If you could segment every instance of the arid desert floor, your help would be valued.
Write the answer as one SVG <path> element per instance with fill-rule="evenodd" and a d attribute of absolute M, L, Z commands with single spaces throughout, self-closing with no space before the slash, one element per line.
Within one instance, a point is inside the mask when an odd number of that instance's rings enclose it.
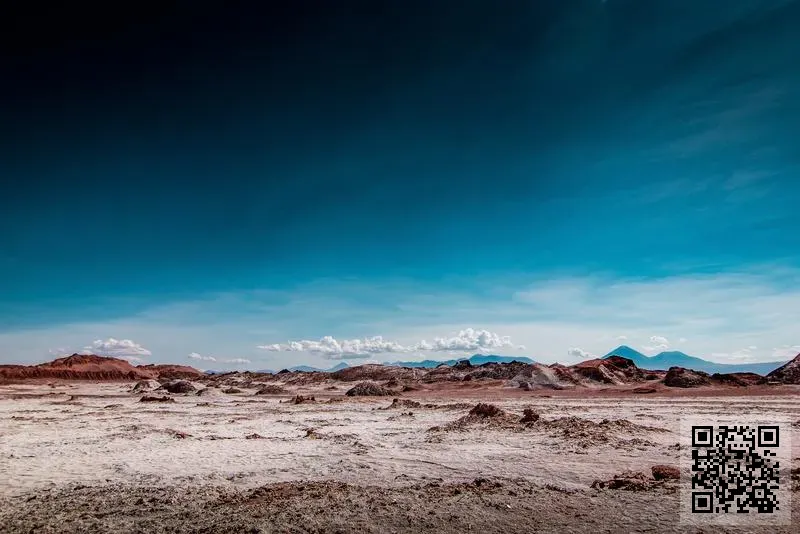
<path fill-rule="evenodd" d="M 680 464 L 679 418 L 686 416 L 737 414 L 757 419 L 781 415 L 793 421 L 793 435 L 800 432 L 800 389 L 787 387 L 779 395 L 713 396 L 542 394 L 499 389 L 403 393 L 399 404 L 390 397 L 351 398 L 330 387 L 299 391 L 317 400 L 295 404 L 292 395 L 255 395 L 251 389 L 228 395 L 213 387 L 202 395 L 172 395 L 174 403 L 143 403 L 128 383 L 56 383 L 0 385 L 0 532 L 701 532 L 679 523 L 680 482 L 647 482 L 636 491 L 591 487 L 595 480 L 608 480 L 625 471 L 649 473 L 655 464 Z M 491 403 L 505 412 L 493 418 L 468 415 L 478 401 Z M 800 519 L 800 497 L 791 500 L 795 526 L 765 527 L 764 532 L 795 532 Z M 800 463 L 800 440 L 795 436 L 792 455 L 795 471 Z M 519 423 L 526 407 L 540 417 L 531 424 Z"/>

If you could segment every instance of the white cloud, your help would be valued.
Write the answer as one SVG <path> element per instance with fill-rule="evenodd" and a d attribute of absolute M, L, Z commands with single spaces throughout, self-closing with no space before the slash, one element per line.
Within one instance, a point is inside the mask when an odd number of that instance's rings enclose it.
<path fill-rule="evenodd" d="M 786 360 L 786 351 L 800 343 L 796 318 L 800 302 L 800 269 L 777 264 L 743 266 L 734 271 L 628 279 L 601 272 L 583 276 L 536 278 L 521 275 L 503 278 L 464 280 L 463 289 L 392 280 L 378 286 L 356 282 L 331 281 L 297 288 L 292 293 L 259 291 L 201 296 L 194 300 L 164 304 L 131 316 L 93 322 L 44 324 L 13 330 L 0 328 L 0 363 L 39 363 L 52 347 L 67 347 L 63 354 L 77 352 L 100 332 L 124 332 L 127 339 L 147 340 L 147 348 L 159 356 L 159 362 L 182 363 L 193 349 L 204 354 L 233 354 L 256 362 L 260 352 L 257 344 L 277 339 L 304 339 L 309 329 L 336 329 L 342 339 L 358 338 L 361 332 L 379 332 L 402 346 L 414 348 L 418 340 L 431 340 L 445 332 L 456 332 L 477 324 L 492 332 L 499 332 L 528 347 L 525 354 L 542 363 L 566 359 L 565 347 L 580 347 L 590 353 L 604 354 L 620 343 L 613 332 L 625 333 L 629 346 L 653 345 L 648 340 L 656 332 L 688 354 L 708 358 L 713 354 L 734 354 L 743 347 L 754 347 L 752 361 Z M 300 363 L 324 367 L 323 354 L 306 354 L 275 352 L 267 368 L 291 367 Z M 664 267 L 687 272 L 696 267 L 707 273 L 709 266 L 681 263 Z M 416 350 L 406 355 L 415 358 L 431 357 L 431 353 Z"/>
<path fill-rule="evenodd" d="M 423 340 L 413 345 L 408 346 L 376 336 L 362 339 L 338 340 L 331 336 L 325 336 L 318 341 L 308 340 L 291 341 L 285 344 L 277 343 L 257 346 L 261 349 L 272 352 L 305 352 L 321 355 L 327 359 L 366 358 L 378 354 L 396 354 L 422 352 L 440 352 L 457 354 L 464 352 L 484 352 L 504 348 L 515 348 L 523 351 L 525 346 L 515 346 L 508 336 L 501 336 L 491 331 L 466 328 L 451 337 L 437 337 L 431 342 Z"/>
<path fill-rule="evenodd" d="M 588 360 L 597 358 L 596 355 L 577 347 L 573 347 L 568 349 L 567 353 L 569 357 L 573 358 L 577 358 L 581 360 Z"/>
<path fill-rule="evenodd" d="M 670 348 L 670 344 L 667 338 L 660 336 L 651 336 L 649 340 L 649 345 L 643 345 L 642 348 L 644 351 L 652 353 L 664 351 Z"/>
<path fill-rule="evenodd" d="M 126 357 L 135 357 L 139 358 L 153 355 L 149 350 L 129 339 L 121 339 L 109 338 L 105 340 L 97 339 L 90 346 L 85 346 L 81 353 L 117 357 L 121 358 Z"/>
<path fill-rule="evenodd" d="M 457 336 L 446 338 L 435 338 L 432 344 L 429 344 L 424 340 L 418 344 L 419 350 L 427 350 L 437 352 L 444 352 L 448 351 L 465 352 L 475 351 L 484 352 L 514 346 L 509 336 L 501 336 L 487 330 L 477 330 L 470 328 L 459 331 Z"/>
<path fill-rule="evenodd" d="M 247 359 L 241 358 L 236 358 L 232 359 L 229 359 L 221 360 L 222 363 L 239 364 L 247 364 L 251 363 L 251 361 Z"/>
<path fill-rule="evenodd" d="M 678 339 L 678 343 L 683 344 L 688 342 L 688 340 L 686 338 L 682 337 Z"/>
<path fill-rule="evenodd" d="M 189 360 L 190 359 L 201 361 L 207 361 L 214 362 L 218 361 L 214 357 L 210 356 L 203 356 L 195 352 L 193 352 L 188 355 Z"/>
<path fill-rule="evenodd" d="M 773 349 L 772 356 L 777 360 L 787 360 L 792 359 L 797 356 L 800 352 L 800 345 L 784 345 Z"/>
<path fill-rule="evenodd" d="M 616 340 L 621 341 L 627 341 L 628 339 L 629 338 L 625 335 L 620 335 L 616 337 Z"/>
<path fill-rule="evenodd" d="M 384 340 L 382 336 L 377 336 L 361 339 L 338 340 L 331 336 L 324 336 L 318 341 L 309 340 L 291 341 L 285 344 L 261 345 L 257 348 L 273 352 L 306 352 L 323 356 L 328 359 L 336 360 L 346 358 L 368 358 L 372 355 L 386 353 L 408 353 L 411 349 L 392 341 Z"/>

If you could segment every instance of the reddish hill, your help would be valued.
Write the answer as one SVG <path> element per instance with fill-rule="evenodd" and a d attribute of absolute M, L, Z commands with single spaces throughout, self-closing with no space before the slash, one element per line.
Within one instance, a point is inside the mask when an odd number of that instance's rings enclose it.
<path fill-rule="evenodd" d="M 778 382 L 785 384 L 800 384 L 800 353 L 794 359 L 782 366 L 769 373 L 766 377 L 767 381 Z"/>
<path fill-rule="evenodd" d="M 138 365 L 136 368 L 153 374 L 159 378 L 172 379 L 184 379 L 193 380 L 206 376 L 204 373 L 190 366 L 166 364 L 150 364 L 146 365 Z"/>
<path fill-rule="evenodd" d="M 75 354 L 49 362 L 32 366 L 14 365 L 0 366 L 0 379 L 7 380 L 48 379 L 81 380 L 134 380 L 156 378 L 153 373 L 133 367 L 128 361 L 115 358 L 92 355 L 84 355 Z"/>

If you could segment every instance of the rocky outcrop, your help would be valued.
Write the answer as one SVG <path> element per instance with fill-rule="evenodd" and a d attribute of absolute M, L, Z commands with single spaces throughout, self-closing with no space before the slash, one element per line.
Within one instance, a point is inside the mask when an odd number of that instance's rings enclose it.
<path fill-rule="evenodd" d="M 599 383 L 618 385 L 645 380 L 645 372 L 638 368 L 632 360 L 618 356 L 611 356 L 603 359 L 595 359 L 582 362 L 570 367 L 569 370 L 581 377 Z"/>
<path fill-rule="evenodd" d="M 196 387 L 190 382 L 186 380 L 176 379 L 178 380 L 172 380 L 162 385 L 161 388 L 169 393 L 178 394 L 192 393 L 196 391 Z"/>
<path fill-rule="evenodd" d="M 356 385 L 345 393 L 348 396 L 387 396 L 396 395 L 396 392 L 373 382 L 361 382 Z"/>
<path fill-rule="evenodd" d="M 680 480 L 680 468 L 673 466 L 660 464 L 662 465 L 656 465 L 651 468 L 652 475 L 655 480 Z"/>
<path fill-rule="evenodd" d="M 777 382 L 785 384 L 800 384 L 800 353 L 794 359 L 782 366 L 769 373 L 766 377 L 768 382 Z"/>
<path fill-rule="evenodd" d="M 679 367 L 671 367 L 668 371 L 663 381 L 666 386 L 672 387 L 689 388 L 710 385 L 709 374 L 699 371 L 695 371 Z"/>
<path fill-rule="evenodd" d="M 204 377 L 204 373 L 190 366 L 166 364 L 150 364 L 148 365 L 140 365 L 136 368 L 149 372 L 162 379 L 182 379 L 195 380 Z"/>

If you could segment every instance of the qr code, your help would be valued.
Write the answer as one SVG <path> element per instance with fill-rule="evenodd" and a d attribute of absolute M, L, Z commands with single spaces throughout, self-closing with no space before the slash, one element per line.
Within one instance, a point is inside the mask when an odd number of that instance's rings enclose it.
<path fill-rule="evenodd" d="M 749 426 L 722 426 L 717 427 L 711 426 L 693 426 L 691 455 L 692 513 L 774 513 L 780 509 L 778 494 L 780 487 L 780 465 L 775 450 L 780 446 L 780 429 L 777 425 Z"/>
<path fill-rule="evenodd" d="M 704 515 L 717 517 L 716 522 L 724 521 L 723 516 L 751 516 L 751 519 L 785 517 L 790 514 L 787 489 L 790 457 L 788 453 L 789 429 L 779 424 L 714 423 L 694 421 L 682 431 L 689 433 L 684 465 L 690 481 L 684 499 L 685 511 L 696 517 Z"/>

